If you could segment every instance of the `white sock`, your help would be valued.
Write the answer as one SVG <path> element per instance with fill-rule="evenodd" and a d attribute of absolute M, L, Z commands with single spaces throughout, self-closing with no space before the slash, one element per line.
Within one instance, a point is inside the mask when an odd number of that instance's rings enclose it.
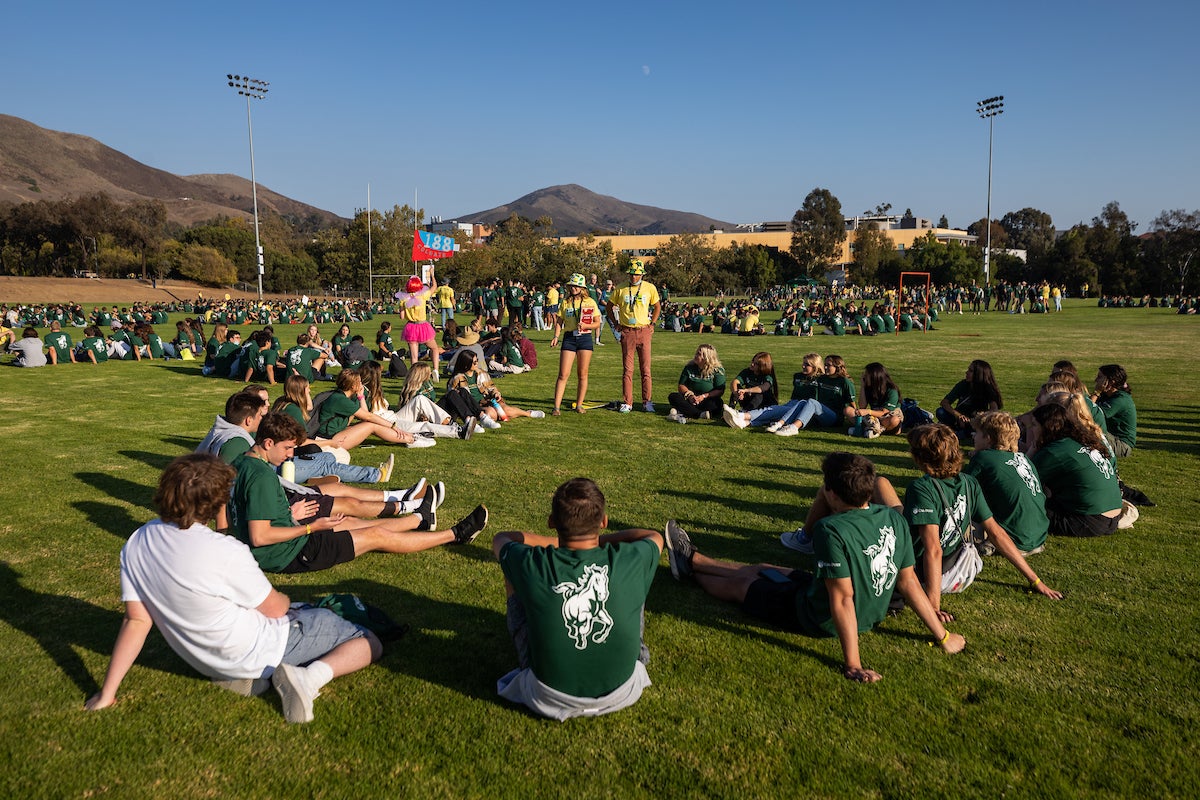
<path fill-rule="evenodd" d="M 318 660 L 297 671 L 301 676 L 301 681 L 306 692 L 310 697 L 315 697 L 319 694 L 319 690 L 333 679 L 333 670 L 327 663 Z"/>

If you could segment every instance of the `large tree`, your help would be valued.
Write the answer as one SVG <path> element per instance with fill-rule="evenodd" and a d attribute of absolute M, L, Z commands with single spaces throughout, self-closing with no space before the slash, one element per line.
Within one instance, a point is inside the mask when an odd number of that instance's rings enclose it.
<path fill-rule="evenodd" d="M 1184 294 L 1195 289 L 1192 270 L 1200 253 L 1200 211 L 1194 210 L 1189 212 L 1182 209 L 1161 212 L 1153 221 L 1151 227 L 1152 236 L 1147 243 L 1148 254 L 1168 274 L 1178 281 L 1178 293 Z"/>
<path fill-rule="evenodd" d="M 1028 207 L 1018 211 L 1006 213 L 999 223 L 1007 231 L 1010 249 L 1025 249 L 1031 259 L 1036 259 L 1053 248 L 1056 232 L 1050 215 L 1037 209 Z"/>
<path fill-rule="evenodd" d="M 792 237 L 791 252 L 809 276 L 818 277 L 832 265 L 841 253 L 841 247 L 847 236 L 844 218 L 840 202 L 828 189 L 815 188 L 806 197 L 801 208 L 796 212 L 792 220 Z"/>
<path fill-rule="evenodd" d="M 871 285 L 878 281 L 880 267 L 890 258 L 894 257 L 896 250 L 894 243 L 884 230 L 876 223 L 871 223 L 858 229 L 852 247 L 854 265 L 852 281 L 862 285 Z"/>

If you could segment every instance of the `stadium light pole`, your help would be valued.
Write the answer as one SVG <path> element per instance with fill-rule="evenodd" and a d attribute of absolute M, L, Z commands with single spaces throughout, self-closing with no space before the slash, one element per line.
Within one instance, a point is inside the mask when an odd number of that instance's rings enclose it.
<path fill-rule="evenodd" d="M 252 188 L 255 240 L 256 263 L 258 280 L 258 298 L 260 305 L 263 300 L 263 285 L 264 263 L 263 251 L 260 240 L 253 138 L 250 103 L 251 99 L 263 100 L 269 90 L 269 83 L 258 79 L 232 74 L 227 74 L 228 85 L 246 98 L 247 116 L 252 179 Z"/>
<path fill-rule="evenodd" d="M 986 247 L 984 256 L 985 286 L 990 285 L 991 226 L 990 208 L 992 188 L 992 150 L 994 118 L 1004 112 L 1004 96 L 995 96 L 977 102 L 977 112 L 982 119 L 988 119 L 989 128 L 988 171 L 987 199 L 985 223 L 987 228 Z"/>

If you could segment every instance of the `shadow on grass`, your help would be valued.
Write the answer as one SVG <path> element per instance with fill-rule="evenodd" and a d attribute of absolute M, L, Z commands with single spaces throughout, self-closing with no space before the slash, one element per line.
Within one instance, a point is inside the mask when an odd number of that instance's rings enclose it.
<path fill-rule="evenodd" d="M 782 503 L 765 503 L 758 501 L 729 498 L 721 498 L 707 493 L 664 489 L 656 493 L 661 496 L 700 502 L 717 502 L 724 508 L 728 509 L 730 515 L 739 514 L 755 514 L 787 519 L 797 516 L 798 510 L 796 504 Z M 720 525 L 714 525 L 711 520 L 694 521 L 707 530 L 721 529 Z M 763 481 L 763 487 L 779 489 L 778 485 Z M 736 530 L 730 529 L 732 533 L 747 533 L 744 529 Z M 688 524 L 695 524 L 690 519 Z"/>
<path fill-rule="evenodd" d="M 134 518 L 125 508 L 119 505 L 90 501 L 78 501 L 71 504 L 78 510 L 87 516 L 93 525 L 123 540 L 127 539 L 143 523 Z"/>
<path fill-rule="evenodd" d="M 152 365 L 158 368 L 177 374 L 190 376 L 201 377 L 202 373 L 203 361 L 196 362 L 170 361 L 159 361 L 155 360 Z"/>
<path fill-rule="evenodd" d="M 169 464 L 174 460 L 175 456 L 158 453 L 152 453 L 147 451 L 129 450 L 123 450 L 118 453 L 131 459 L 145 464 L 160 472 Z"/>
<path fill-rule="evenodd" d="M 495 681 L 516 666 L 516 652 L 509 636 L 504 614 L 467 603 L 449 602 L 412 593 L 398 587 L 369 580 L 355 580 L 308 587 L 314 597 L 329 592 L 352 592 L 371 604 L 379 606 L 398 622 L 412 626 L 410 631 L 397 642 L 386 644 L 379 666 L 442 686 L 470 697 L 510 707 L 496 695 Z"/>
<path fill-rule="evenodd" d="M 164 444 L 173 445 L 183 449 L 184 453 L 193 452 L 200 443 L 200 439 L 196 438 L 190 438 L 178 436 L 165 436 L 160 439 Z"/>
<path fill-rule="evenodd" d="M 103 473 L 85 472 L 76 473 L 75 477 L 106 495 L 110 497 L 153 510 L 153 497 L 156 490 L 155 486 L 145 485 Z"/>
<path fill-rule="evenodd" d="M 110 654 L 123 618 L 122 613 L 97 606 L 75 598 L 41 593 L 22 585 L 20 574 L 5 562 L 0 562 L 0 596 L 3 600 L 0 616 L 8 625 L 34 639 L 47 655 L 80 690 L 85 698 L 97 692 L 101 686 L 88 670 L 76 650 L 82 648 L 98 653 Z M 169 649 L 160 637 L 150 637 L 138 659 L 138 664 L 169 673 L 185 675 L 193 674 Z"/>

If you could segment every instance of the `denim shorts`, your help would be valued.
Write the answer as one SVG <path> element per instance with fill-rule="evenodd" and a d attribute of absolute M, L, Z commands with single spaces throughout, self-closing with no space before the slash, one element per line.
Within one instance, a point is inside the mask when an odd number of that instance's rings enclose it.
<path fill-rule="evenodd" d="M 561 348 L 561 352 L 594 351 L 593 335 L 590 333 L 580 335 L 575 332 L 568 332 L 564 337 L 562 341 Z"/>
<path fill-rule="evenodd" d="M 285 651 L 281 663 L 302 667 L 320 658 L 342 644 L 365 635 L 364 630 L 327 609 L 309 607 L 288 610 L 289 630 Z"/>

